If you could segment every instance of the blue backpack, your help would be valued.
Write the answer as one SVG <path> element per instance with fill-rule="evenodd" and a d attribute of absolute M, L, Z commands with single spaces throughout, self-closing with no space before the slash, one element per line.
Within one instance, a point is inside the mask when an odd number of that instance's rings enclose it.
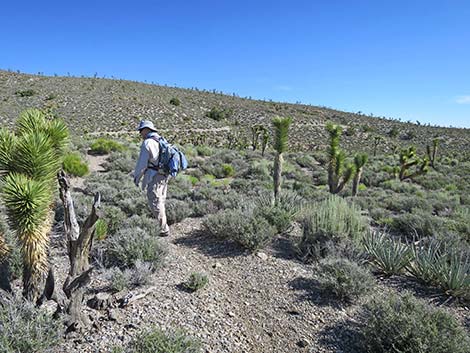
<path fill-rule="evenodd" d="M 176 147 L 168 142 L 165 138 L 153 136 L 149 138 L 151 138 L 159 143 L 159 155 L 157 163 L 157 166 L 151 169 L 156 169 L 174 177 L 178 174 L 179 171 L 187 169 L 188 165 L 187 159 L 183 153 Z"/>

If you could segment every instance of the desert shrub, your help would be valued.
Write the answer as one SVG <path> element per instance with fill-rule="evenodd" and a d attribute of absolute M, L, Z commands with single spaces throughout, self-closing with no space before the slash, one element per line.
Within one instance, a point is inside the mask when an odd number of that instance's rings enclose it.
<path fill-rule="evenodd" d="M 225 163 L 223 164 L 222 165 L 222 169 L 224 177 L 230 177 L 234 176 L 235 172 L 235 171 L 234 167 L 230 164 Z"/>
<path fill-rule="evenodd" d="M 431 237 L 437 234 L 445 231 L 445 220 L 440 217 L 431 215 L 431 214 L 417 210 L 413 210 L 413 213 L 406 213 L 395 216 L 391 225 L 391 230 L 409 237 L 413 237 L 417 235 L 419 237 Z"/>
<path fill-rule="evenodd" d="M 90 146 L 90 152 L 96 154 L 108 154 L 113 151 L 122 151 L 124 150 L 124 146 L 116 141 L 104 138 L 98 138 L 98 139 L 92 142 Z"/>
<path fill-rule="evenodd" d="M 213 107 L 210 111 L 206 113 L 206 117 L 207 117 L 214 120 L 219 121 L 229 118 L 232 114 L 233 113 L 232 109 L 224 108 Z"/>
<path fill-rule="evenodd" d="M 87 163 L 83 161 L 79 153 L 70 153 L 66 155 L 65 156 L 63 160 L 63 167 L 64 171 L 70 175 L 81 177 L 87 174 L 88 174 L 89 170 Z"/>
<path fill-rule="evenodd" d="M 181 221 L 185 218 L 191 215 L 192 211 L 190 205 L 186 202 L 174 199 L 170 199 L 166 201 L 166 211 L 167 221 L 170 225 Z"/>
<path fill-rule="evenodd" d="M 196 149 L 198 156 L 206 157 L 211 155 L 214 154 L 214 149 L 209 146 L 205 145 L 200 145 L 196 146 Z"/>
<path fill-rule="evenodd" d="M 34 95 L 37 93 L 32 89 L 29 89 L 25 90 L 19 90 L 15 92 L 15 96 L 16 95 L 20 97 L 29 97 Z"/>
<path fill-rule="evenodd" d="M 202 347 L 199 341 L 188 336 L 183 331 L 177 330 L 163 331 L 155 327 L 153 327 L 140 333 L 124 348 L 115 348 L 113 352 L 132 353 L 198 353 L 202 352 Z"/>
<path fill-rule="evenodd" d="M 175 106 L 179 106 L 181 102 L 180 101 L 178 98 L 174 97 L 170 99 L 169 103 Z"/>
<path fill-rule="evenodd" d="M 112 268 L 108 273 L 108 277 L 110 282 L 110 290 L 117 292 L 121 291 L 125 289 L 132 289 L 132 288 L 148 284 L 150 283 L 152 274 L 154 270 L 153 266 L 150 263 L 142 262 L 138 259 L 135 263 L 133 268 L 121 270 L 120 268 L 116 267 Z"/>
<path fill-rule="evenodd" d="M 263 218 L 255 216 L 252 208 L 247 209 L 225 210 L 213 215 L 208 216 L 203 222 L 203 224 L 208 233 L 218 238 L 225 239 L 229 239 L 234 241 L 246 248 L 253 251 L 264 246 L 271 241 L 277 230 L 272 226 Z"/>
<path fill-rule="evenodd" d="M 192 272 L 188 280 L 184 283 L 184 287 L 188 290 L 193 292 L 199 290 L 203 288 L 207 285 L 208 281 L 208 277 L 206 274 L 197 272 Z"/>
<path fill-rule="evenodd" d="M 243 176 L 244 178 L 255 179 L 266 180 L 270 180 L 272 177 L 272 168 L 273 168 L 272 164 L 273 163 L 266 160 L 254 160 L 250 165 Z"/>
<path fill-rule="evenodd" d="M 133 148 L 129 150 L 119 150 L 111 152 L 109 156 L 103 166 L 108 171 L 114 170 L 123 172 L 128 173 L 134 169 L 138 155 L 138 150 Z"/>
<path fill-rule="evenodd" d="M 442 309 L 435 308 L 416 298 L 410 293 L 406 292 L 402 294 L 385 293 L 374 297 L 362 307 L 358 315 L 360 336 L 362 352 L 373 353 L 405 352 L 410 353 L 442 353 L 446 352 L 465 353 L 470 351 L 470 339 L 467 332 L 452 315 Z"/>
<path fill-rule="evenodd" d="M 103 205 L 102 208 L 103 215 L 101 219 L 107 223 L 107 229 L 106 233 L 112 235 L 116 233 L 123 223 L 127 216 L 119 207 L 110 205 Z"/>
<path fill-rule="evenodd" d="M 350 204 L 342 198 L 332 195 L 322 202 L 318 202 L 306 209 L 302 219 L 303 234 L 299 244 L 299 248 L 301 255 L 305 261 L 319 258 L 326 257 L 335 245 L 347 239 L 357 241 L 361 238 L 366 229 L 367 225 L 358 208 L 354 204 Z"/>
<path fill-rule="evenodd" d="M 371 263 L 375 265 L 380 271 L 386 275 L 400 274 L 406 266 L 408 266 L 413 256 L 410 247 L 406 244 L 402 243 L 398 240 L 393 239 L 389 234 L 380 232 L 368 232 L 363 238 L 363 243 L 365 251 L 369 255 Z"/>
<path fill-rule="evenodd" d="M 98 220 L 95 225 L 95 238 L 100 241 L 105 239 L 107 237 L 108 233 L 108 226 L 107 222 L 103 219 L 98 219 Z"/>
<path fill-rule="evenodd" d="M 4 353 L 29 353 L 33 352 L 38 353 L 44 352 L 57 345 L 61 338 L 61 322 L 52 318 L 43 311 L 37 308 L 31 303 L 23 301 L 22 299 L 9 295 L 0 297 L 0 351 Z"/>
<path fill-rule="evenodd" d="M 131 287 L 131 283 L 133 271 L 129 269 L 122 270 L 117 267 L 113 267 L 115 268 L 111 268 L 107 274 L 110 283 L 109 288 L 114 292 L 119 292 L 125 289 L 129 289 Z"/>
<path fill-rule="evenodd" d="M 282 190 L 279 196 L 277 204 L 276 202 L 275 204 L 271 194 L 264 193 L 259 197 L 254 200 L 255 204 L 255 210 L 256 214 L 266 219 L 269 223 L 275 227 L 278 233 L 287 233 L 292 227 L 294 221 L 300 212 L 305 202 L 301 197 L 294 192 L 286 190 Z"/>
<path fill-rule="evenodd" d="M 357 299 L 371 291 L 376 284 L 373 275 L 366 269 L 347 259 L 341 258 L 327 257 L 320 261 L 315 270 L 315 276 L 319 283 L 321 289 L 326 292 L 332 294 L 341 300 L 350 301 Z"/>
<path fill-rule="evenodd" d="M 139 261 L 151 264 L 154 269 L 161 266 L 167 253 L 166 247 L 155 237 L 150 236 L 141 228 L 136 227 L 134 228 L 128 228 L 120 230 L 112 237 L 106 238 L 105 250 L 106 266 L 116 266 L 122 269 L 135 267 L 135 264 Z"/>
<path fill-rule="evenodd" d="M 466 251 L 461 244 L 453 244 L 447 241 L 434 238 L 423 243 L 413 245 L 413 261 L 410 262 L 407 267 L 408 272 L 422 282 L 439 287 L 447 294 L 468 299 L 470 299 L 470 252 L 467 247 Z"/>

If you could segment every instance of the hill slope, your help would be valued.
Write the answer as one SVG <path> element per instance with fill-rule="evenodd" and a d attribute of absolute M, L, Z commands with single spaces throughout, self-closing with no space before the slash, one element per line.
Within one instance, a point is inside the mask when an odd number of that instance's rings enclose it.
<path fill-rule="evenodd" d="M 65 119 L 76 134 L 116 132 L 123 133 L 131 133 L 138 120 L 144 118 L 154 120 L 160 129 L 169 129 L 174 130 L 177 126 L 179 131 L 169 138 L 177 136 L 178 142 L 194 142 L 202 138 L 207 142 L 220 145 L 225 144 L 229 136 L 249 143 L 251 125 L 262 124 L 269 127 L 271 118 L 276 115 L 289 116 L 293 117 L 291 146 L 298 149 L 323 149 L 326 142 L 325 122 L 330 121 L 343 125 L 347 133 L 344 137 L 343 144 L 356 150 L 372 150 L 375 137 L 382 136 L 384 140 L 379 147 L 379 151 L 387 152 L 392 150 L 397 146 L 404 146 L 412 143 L 423 149 L 436 137 L 442 138 L 441 151 L 447 152 L 456 151 L 468 153 L 470 149 L 470 130 L 425 126 L 377 118 L 320 107 L 292 104 L 259 101 L 194 89 L 173 88 L 115 79 L 63 77 L 50 77 L 15 73 L 0 70 L 0 123 L 10 126 L 23 109 L 33 107 L 46 109 Z M 231 115 L 226 119 L 218 121 L 206 117 L 206 113 L 214 107 L 231 110 Z M 170 104 L 171 98 L 178 98 L 181 104 L 177 106 Z M 397 137 L 391 137 L 390 132 L 393 128 L 396 132 Z"/>

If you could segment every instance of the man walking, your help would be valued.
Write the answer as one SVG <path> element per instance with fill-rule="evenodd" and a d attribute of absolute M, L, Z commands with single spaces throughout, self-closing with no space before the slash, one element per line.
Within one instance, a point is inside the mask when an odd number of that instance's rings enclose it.
<path fill-rule="evenodd" d="M 142 120 L 137 128 L 143 140 L 140 150 L 140 154 L 133 174 L 135 186 L 139 186 L 140 181 L 142 178 L 142 190 L 147 189 L 148 204 L 153 214 L 157 219 L 160 226 L 160 236 L 169 236 L 169 228 L 167 221 L 165 207 L 165 202 L 167 194 L 167 189 L 169 177 L 164 171 L 158 169 L 158 165 L 160 150 L 158 139 L 161 138 L 157 133 L 153 123 L 150 121 Z"/>

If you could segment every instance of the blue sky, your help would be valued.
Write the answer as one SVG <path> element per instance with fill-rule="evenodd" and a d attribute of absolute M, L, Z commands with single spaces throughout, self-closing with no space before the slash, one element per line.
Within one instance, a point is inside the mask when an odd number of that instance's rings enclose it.
<path fill-rule="evenodd" d="M 77 75 L 114 77 L 163 84 L 211 89 L 253 97 L 326 106 L 338 109 L 448 126 L 470 127 L 470 1 L 399 0 L 249 1 L 200 0 L 188 1 L 28 1 L 2 3 L 0 15 L 0 68 L 32 73 L 42 72 L 48 75 Z"/>

